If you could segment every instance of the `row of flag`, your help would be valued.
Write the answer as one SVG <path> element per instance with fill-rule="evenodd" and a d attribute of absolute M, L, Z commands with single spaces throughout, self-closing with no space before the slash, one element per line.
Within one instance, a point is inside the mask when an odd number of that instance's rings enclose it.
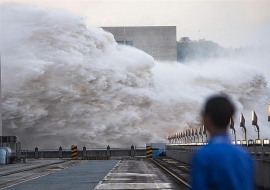
<path fill-rule="evenodd" d="M 167 139 L 169 140 L 173 139 L 180 138 L 192 137 L 202 135 L 206 135 L 206 130 L 204 126 L 204 125 L 200 127 L 187 129 L 181 132 L 169 135 L 168 135 Z"/>
<path fill-rule="evenodd" d="M 191 137 L 202 135 L 206 135 L 206 130 L 204 126 L 202 126 L 200 127 L 187 129 L 181 132 L 173 134 L 167 136 L 167 139 L 170 140 L 178 138 L 182 138 Z M 255 111 L 253 109 L 252 112 L 252 125 L 257 126 L 255 127 L 259 128 L 258 123 L 258 118 Z M 245 119 L 243 114 L 241 112 L 240 117 L 240 127 L 246 128 L 245 127 Z M 230 127 L 230 129 L 233 129 L 234 131 L 234 122 L 233 118 L 231 118 L 229 123 Z M 268 106 L 268 121 L 270 121 L 270 103 Z"/>

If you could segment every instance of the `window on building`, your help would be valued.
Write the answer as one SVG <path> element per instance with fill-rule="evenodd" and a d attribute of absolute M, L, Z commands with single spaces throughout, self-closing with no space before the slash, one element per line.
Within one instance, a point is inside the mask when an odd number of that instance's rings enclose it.
<path fill-rule="evenodd" d="M 131 46 L 133 46 L 133 41 L 125 41 L 125 44 Z"/>
<path fill-rule="evenodd" d="M 116 41 L 117 43 L 122 45 L 123 44 L 124 46 L 125 42 L 123 41 Z"/>
<path fill-rule="evenodd" d="M 133 46 L 133 41 L 116 41 L 118 44 L 125 45 Z"/>

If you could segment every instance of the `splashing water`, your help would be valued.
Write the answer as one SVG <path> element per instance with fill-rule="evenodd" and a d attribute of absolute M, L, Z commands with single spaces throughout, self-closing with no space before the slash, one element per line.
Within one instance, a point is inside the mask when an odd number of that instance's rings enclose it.
<path fill-rule="evenodd" d="M 262 138 L 270 136 L 269 125 L 266 120 L 267 108 L 270 98 L 269 88 L 266 83 L 269 79 L 269 56 L 266 60 L 256 59 L 236 59 L 226 58 L 186 64 L 157 62 L 152 57 L 137 49 L 130 47 L 117 45 L 112 35 L 99 28 L 90 27 L 85 24 L 85 19 L 64 10 L 44 9 L 31 6 L 12 4 L 2 4 L 1 9 L 1 31 L 2 79 L 3 135 L 17 135 L 24 148 L 49 148 L 68 147 L 72 144 L 89 147 L 106 147 L 109 143 L 110 147 L 127 147 L 131 145 L 144 146 L 146 142 L 165 141 L 168 134 L 174 132 L 179 132 L 185 128 L 198 125 L 200 121 L 200 109 L 205 98 L 214 93 L 228 93 L 233 100 L 238 110 L 237 115 L 241 112 L 245 114 L 249 138 L 255 138 L 256 134 L 250 123 L 251 110 L 255 109 L 258 115 Z M 236 127 L 238 137 L 243 136 L 240 128 Z"/>

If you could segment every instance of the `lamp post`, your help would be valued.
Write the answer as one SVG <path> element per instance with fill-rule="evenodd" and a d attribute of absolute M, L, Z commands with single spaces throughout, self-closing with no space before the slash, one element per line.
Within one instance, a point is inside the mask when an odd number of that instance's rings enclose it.
<path fill-rule="evenodd" d="M 186 138 L 185 133 L 186 132 L 182 131 L 183 143 L 184 144 L 186 144 Z"/>
<path fill-rule="evenodd" d="M 264 139 L 263 142 L 264 147 L 265 146 L 269 146 L 270 144 L 270 140 L 268 139 Z"/>
<path fill-rule="evenodd" d="M 240 127 L 242 127 L 242 131 L 244 132 L 245 136 L 245 141 L 247 141 L 246 133 L 245 120 L 245 119 L 242 113 L 240 115 Z M 235 143 L 236 143 L 236 142 L 235 141 Z"/>
<path fill-rule="evenodd" d="M 193 142 L 192 131 L 192 129 L 189 129 L 189 132 L 188 132 L 190 140 L 190 144 L 194 143 Z"/>
<path fill-rule="evenodd" d="M 257 123 L 257 121 L 258 119 L 256 114 L 254 110 L 252 110 L 252 125 L 256 127 L 254 127 L 255 130 L 258 134 L 258 139 L 260 139 L 259 136 L 259 127 Z"/>
<path fill-rule="evenodd" d="M 198 132 L 199 128 L 197 127 L 195 130 L 195 136 L 196 136 L 198 140 L 197 139 L 197 143 L 199 143 L 199 137 Z"/>
<path fill-rule="evenodd" d="M 189 142 L 189 134 L 188 129 L 184 132 L 186 133 L 187 143 L 186 144 L 190 143 Z"/>
<path fill-rule="evenodd" d="M 234 122 L 233 118 L 230 118 L 230 123 L 229 121 L 230 129 L 232 129 L 232 134 L 234 134 L 234 140 L 236 145 L 236 132 L 234 126 Z"/>
<path fill-rule="evenodd" d="M 190 141 L 190 129 L 187 129 L 187 131 L 188 143 L 188 144 L 192 143 Z"/>
<path fill-rule="evenodd" d="M 251 138 L 249 141 L 248 139 L 248 146 L 251 147 L 249 146 L 254 146 L 254 142 Z"/>
<path fill-rule="evenodd" d="M 270 140 L 268 139 L 264 139 L 263 142 L 263 152 L 264 156 L 266 156 L 270 154 L 269 149 L 270 151 Z"/>
<path fill-rule="evenodd" d="M 191 129 L 191 137 L 193 142 L 191 143 L 195 143 L 195 140 L 194 129 Z"/>
<path fill-rule="evenodd" d="M 191 130 L 192 129 L 188 129 L 188 134 L 190 141 L 189 139 L 190 143 L 192 143 Z"/>
<path fill-rule="evenodd" d="M 205 126 L 203 124 L 202 132 L 205 136 L 206 138 L 206 142 L 207 140 L 207 134 Z"/>
<path fill-rule="evenodd" d="M 181 142 L 181 144 L 184 144 L 184 137 L 183 132 L 180 132 Z"/>
<path fill-rule="evenodd" d="M 199 127 L 199 135 L 201 136 L 202 140 L 202 145 L 204 143 L 203 140 L 203 131 L 202 127 Z"/>

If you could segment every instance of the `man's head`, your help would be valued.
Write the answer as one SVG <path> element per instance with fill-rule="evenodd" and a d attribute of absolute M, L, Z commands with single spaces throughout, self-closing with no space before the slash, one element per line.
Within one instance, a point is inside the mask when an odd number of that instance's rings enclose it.
<path fill-rule="evenodd" d="M 219 95 L 215 95 L 217 96 L 213 96 L 208 99 L 207 100 L 204 109 L 202 113 L 203 118 L 205 127 L 209 131 L 211 135 L 213 135 L 218 132 L 222 131 L 226 131 L 230 118 L 233 116 L 235 109 L 233 105 L 227 97 Z"/>

